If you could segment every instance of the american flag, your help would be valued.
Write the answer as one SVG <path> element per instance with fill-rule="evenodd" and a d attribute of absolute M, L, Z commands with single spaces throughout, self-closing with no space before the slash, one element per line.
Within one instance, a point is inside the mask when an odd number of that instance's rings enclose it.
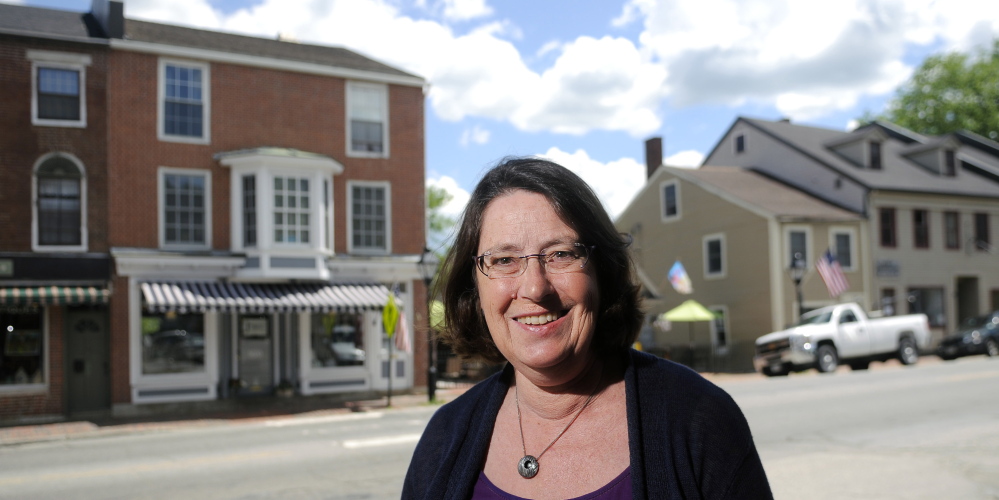
<path fill-rule="evenodd" d="M 849 284 L 846 279 L 839 263 L 829 250 L 826 251 L 816 264 L 816 269 L 823 280 L 831 297 L 836 298 L 849 288 Z"/>

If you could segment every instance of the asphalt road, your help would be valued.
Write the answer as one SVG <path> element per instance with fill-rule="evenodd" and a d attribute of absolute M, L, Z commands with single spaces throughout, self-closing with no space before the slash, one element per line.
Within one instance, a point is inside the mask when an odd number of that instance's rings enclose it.
<path fill-rule="evenodd" d="M 749 420 L 777 499 L 909 499 L 920 498 L 999 499 L 999 360 L 979 357 L 944 363 L 934 360 L 911 367 L 875 363 L 870 371 L 821 375 L 811 372 L 773 379 L 752 375 L 711 377 L 735 397 Z M 420 407 L 341 415 L 284 417 L 234 424 L 195 427 L 14 445 L 0 447 L 0 499 L 368 499 L 397 498 L 415 443 L 434 407 Z"/>

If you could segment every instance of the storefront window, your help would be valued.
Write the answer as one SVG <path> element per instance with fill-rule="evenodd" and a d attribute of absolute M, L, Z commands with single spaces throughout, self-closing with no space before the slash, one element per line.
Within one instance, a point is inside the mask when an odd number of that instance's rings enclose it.
<path fill-rule="evenodd" d="M 182 314 L 174 312 L 152 313 L 146 312 L 142 319 L 142 372 L 147 375 L 201 372 L 205 371 L 205 357 L 204 319 L 203 314 Z"/>
<path fill-rule="evenodd" d="M 946 325 L 946 316 L 944 310 L 944 288 L 910 288 L 908 291 L 909 314 L 922 313 L 927 315 L 930 325 L 934 327 L 941 327 Z"/>
<path fill-rule="evenodd" d="M 311 329 L 312 361 L 312 367 L 352 366 L 364 364 L 366 356 L 361 325 L 361 315 L 352 313 L 334 313 L 312 313 Z"/>
<path fill-rule="evenodd" d="M 42 315 L 42 311 L 0 311 L 0 386 L 35 384 L 44 384 L 44 341 Z"/>

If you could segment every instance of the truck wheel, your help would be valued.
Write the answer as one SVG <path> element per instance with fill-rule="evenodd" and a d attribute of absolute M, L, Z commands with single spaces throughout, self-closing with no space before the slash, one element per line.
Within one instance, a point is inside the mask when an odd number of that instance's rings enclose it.
<path fill-rule="evenodd" d="M 822 344 L 817 351 L 817 360 L 816 367 L 819 372 L 824 373 L 834 372 L 838 365 L 838 356 L 835 347 L 828 344 Z"/>
<path fill-rule="evenodd" d="M 850 368 L 855 371 L 862 370 L 868 370 L 870 362 L 868 361 L 854 361 L 849 363 Z"/>
<path fill-rule="evenodd" d="M 916 345 L 913 339 L 909 337 L 905 337 L 899 340 L 898 357 L 899 361 L 904 365 L 910 365 L 914 364 L 918 361 L 919 355 Z"/>
<path fill-rule="evenodd" d="M 999 356 L 999 343 L 994 339 L 989 339 L 986 343 L 986 355 L 990 357 L 994 357 Z"/>

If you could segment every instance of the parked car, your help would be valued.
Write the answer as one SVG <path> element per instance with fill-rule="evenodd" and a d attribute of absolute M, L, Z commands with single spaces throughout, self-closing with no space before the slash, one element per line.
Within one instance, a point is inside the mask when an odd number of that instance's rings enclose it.
<path fill-rule="evenodd" d="M 771 333 L 756 339 L 755 369 L 767 376 L 785 375 L 792 371 L 803 371 L 814 367 L 821 373 L 833 372 L 840 363 L 848 364 L 854 370 L 867 369 L 871 361 L 884 361 L 895 357 L 903 364 L 910 365 L 917 362 L 920 350 L 929 349 L 930 333 L 928 319 L 925 314 L 916 314 L 878 318 L 869 318 L 862 308 L 854 303 L 845 303 L 813 310 L 804 315 L 796 326 L 786 330 Z"/>
<path fill-rule="evenodd" d="M 950 360 L 963 356 L 979 354 L 984 354 L 990 357 L 999 356 L 999 310 L 986 315 L 968 319 L 961 326 L 958 332 L 944 338 L 939 344 L 935 353 L 944 360 Z"/>

